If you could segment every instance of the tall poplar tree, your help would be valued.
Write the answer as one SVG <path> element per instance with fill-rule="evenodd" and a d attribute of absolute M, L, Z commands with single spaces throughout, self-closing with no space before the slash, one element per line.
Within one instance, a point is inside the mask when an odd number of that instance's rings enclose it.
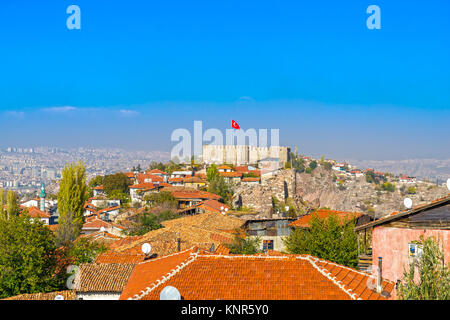
<path fill-rule="evenodd" d="M 6 207 L 7 216 L 8 218 L 14 215 L 18 215 L 19 211 L 18 198 L 17 194 L 13 191 L 12 190 L 8 190 L 7 194 Z"/>
<path fill-rule="evenodd" d="M 66 217 L 70 219 L 72 223 L 76 224 L 80 229 L 84 221 L 84 205 L 87 198 L 87 193 L 86 176 L 85 165 L 81 161 L 77 163 L 66 164 L 65 168 L 63 169 L 58 196 L 58 202 L 59 222 L 64 224 Z"/>
<path fill-rule="evenodd" d="M 6 217 L 4 208 L 5 202 L 5 190 L 2 188 L 0 188 L 0 218 Z"/>

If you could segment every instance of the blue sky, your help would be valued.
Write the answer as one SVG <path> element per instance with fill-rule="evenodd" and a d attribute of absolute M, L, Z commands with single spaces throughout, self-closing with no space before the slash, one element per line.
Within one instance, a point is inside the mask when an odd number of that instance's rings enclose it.
<path fill-rule="evenodd" d="M 450 158 L 450 18 L 450 3 L 446 1 L 233 1 L 101 1 L 97 0 L 41 1 L 3 0 L 0 5 L 0 146 L 16 145 L 21 146 L 117 146 L 131 149 L 170 150 L 174 143 L 170 142 L 170 133 L 177 128 L 193 129 L 193 120 L 202 120 L 204 128 L 228 129 L 232 118 L 243 128 L 279 128 L 281 144 L 297 147 L 302 153 L 340 158 L 371 159 Z M 76 3 L 81 9 L 81 30 L 68 30 L 66 7 Z M 381 8 L 381 30 L 368 30 L 366 8 L 373 3 Z"/>

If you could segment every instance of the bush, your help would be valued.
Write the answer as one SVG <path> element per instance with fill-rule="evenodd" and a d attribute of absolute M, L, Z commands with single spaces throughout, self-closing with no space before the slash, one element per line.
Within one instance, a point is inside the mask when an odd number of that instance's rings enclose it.
<path fill-rule="evenodd" d="M 341 225 L 337 216 L 333 215 L 328 218 L 320 218 L 313 214 L 313 216 L 309 223 L 309 229 L 295 229 L 284 241 L 287 251 L 293 254 L 309 254 L 327 260 L 350 267 L 356 267 L 358 262 L 358 252 L 357 237 L 354 231 L 356 220 L 352 219 Z"/>
<path fill-rule="evenodd" d="M 445 265 L 444 255 L 441 250 L 439 243 L 432 237 L 424 239 L 423 234 L 417 243 L 422 246 L 423 251 L 422 256 L 409 265 L 409 271 L 405 271 L 402 281 L 399 285 L 399 299 L 404 300 L 450 300 L 450 272 L 448 264 Z M 418 271 L 419 281 L 415 282 L 415 276 L 416 268 Z"/>
<path fill-rule="evenodd" d="M 416 188 L 414 187 L 410 187 L 407 189 L 407 193 L 410 194 L 416 194 Z"/>
<path fill-rule="evenodd" d="M 382 184 L 381 187 L 384 191 L 393 192 L 394 192 L 396 188 L 395 189 L 395 184 L 388 182 L 386 182 Z"/>

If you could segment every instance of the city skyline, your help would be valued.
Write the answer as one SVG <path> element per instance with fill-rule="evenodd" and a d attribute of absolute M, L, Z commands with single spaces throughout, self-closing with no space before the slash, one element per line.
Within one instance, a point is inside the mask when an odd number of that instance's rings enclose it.
<path fill-rule="evenodd" d="M 69 30 L 66 25 L 68 1 L 50 1 L 44 4 L 27 1 L 0 4 L 0 59 L 3 63 L 0 90 L 1 147 L 16 146 L 30 147 L 44 145 L 59 147 L 119 147 L 127 150 L 168 151 L 175 145 L 170 140 L 171 133 L 178 128 L 193 129 L 194 120 L 202 120 L 206 128 L 217 128 L 224 132 L 234 119 L 243 128 L 280 128 L 280 144 L 294 148 L 305 154 L 343 159 L 373 160 L 450 159 L 449 121 L 450 117 L 450 23 L 445 15 L 450 5 L 442 0 L 426 5 L 417 0 L 406 4 L 377 1 L 381 11 L 381 30 L 369 30 L 366 26 L 368 1 L 356 1 L 345 5 L 328 1 L 318 4 L 284 1 L 276 6 L 267 1 L 214 3 L 203 1 L 193 4 L 174 1 L 170 3 L 136 3 L 135 7 L 119 3 L 80 0 L 75 2 L 81 9 L 81 30 Z M 21 10 L 25 3 L 29 11 Z"/>

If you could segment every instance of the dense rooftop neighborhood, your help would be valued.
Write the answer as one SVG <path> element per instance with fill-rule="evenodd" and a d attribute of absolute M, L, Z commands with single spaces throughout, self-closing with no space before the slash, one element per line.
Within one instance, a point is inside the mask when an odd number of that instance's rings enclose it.
<path fill-rule="evenodd" d="M 68 170 L 85 170 L 82 164 L 68 166 L 62 174 L 58 194 L 50 196 L 43 181 L 38 195 L 31 198 L 24 198 L 17 204 L 18 216 L 33 220 L 38 220 L 58 238 L 65 237 L 63 248 L 80 248 L 82 256 L 61 257 L 58 264 L 64 265 L 71 261 L 79 266 L 71 287 L 50 292 L 27 292 L 6 298 L 11 299 L 54 299 L 56 295 L 65 299 L 136 300 L 160 299 L 161 291 L 168 286 L 177 288 L 181 299 L 191 300 L 240 299 L 333 300 L 358 299 L 381 300 L 402 298 L 403 268 L 420 259 L 423 244 L 417 244 L 421 236 L 433 235 L 442 242 L 443 261 L 447 264 L 450 258 L 450 194 L 419 205 L 411 206 L 400 212 L 385 212 L 381 217 L 365 212 L 337 210 L 333 208 L 316 206 L 300 198 L 272 193 L 271 211 L 263 212 L 256 207 L 249 207 L 233 193 L 241 187 L 251 190 L 268 187 L 286 172 L 310 174 L 319 166 L 329 171 L 337 191 L 351 179 L 361 179 L 378 187 L 408 188 L 429 182 L 404 175 L 395 175 L 370 168 L 362 169 L 329 159 L 316 159 L 292 153 L 286 162 L 270 157 L 248 164 L 164 163 L 151 162 L 148 169 L 136 168 L 123 172 L 112 172 L 92 177 L 81 185 L 87 194 L 80 206 L 80 228 L 74 239 L 66 239 L 71 233 L 67 228 L 75 223 L 75 217 L 61 215 Z M 318 231 L 325 237 L 338 236 L 318 251 L 311 246 Z M 340 250 L 344 256 L 320 253 L 324 250 Z M 9 219 L 10 202 L 5 202 L 3 211 Z M 75 200 L 73 191 L 69 191 L 65 196 Z"/>

